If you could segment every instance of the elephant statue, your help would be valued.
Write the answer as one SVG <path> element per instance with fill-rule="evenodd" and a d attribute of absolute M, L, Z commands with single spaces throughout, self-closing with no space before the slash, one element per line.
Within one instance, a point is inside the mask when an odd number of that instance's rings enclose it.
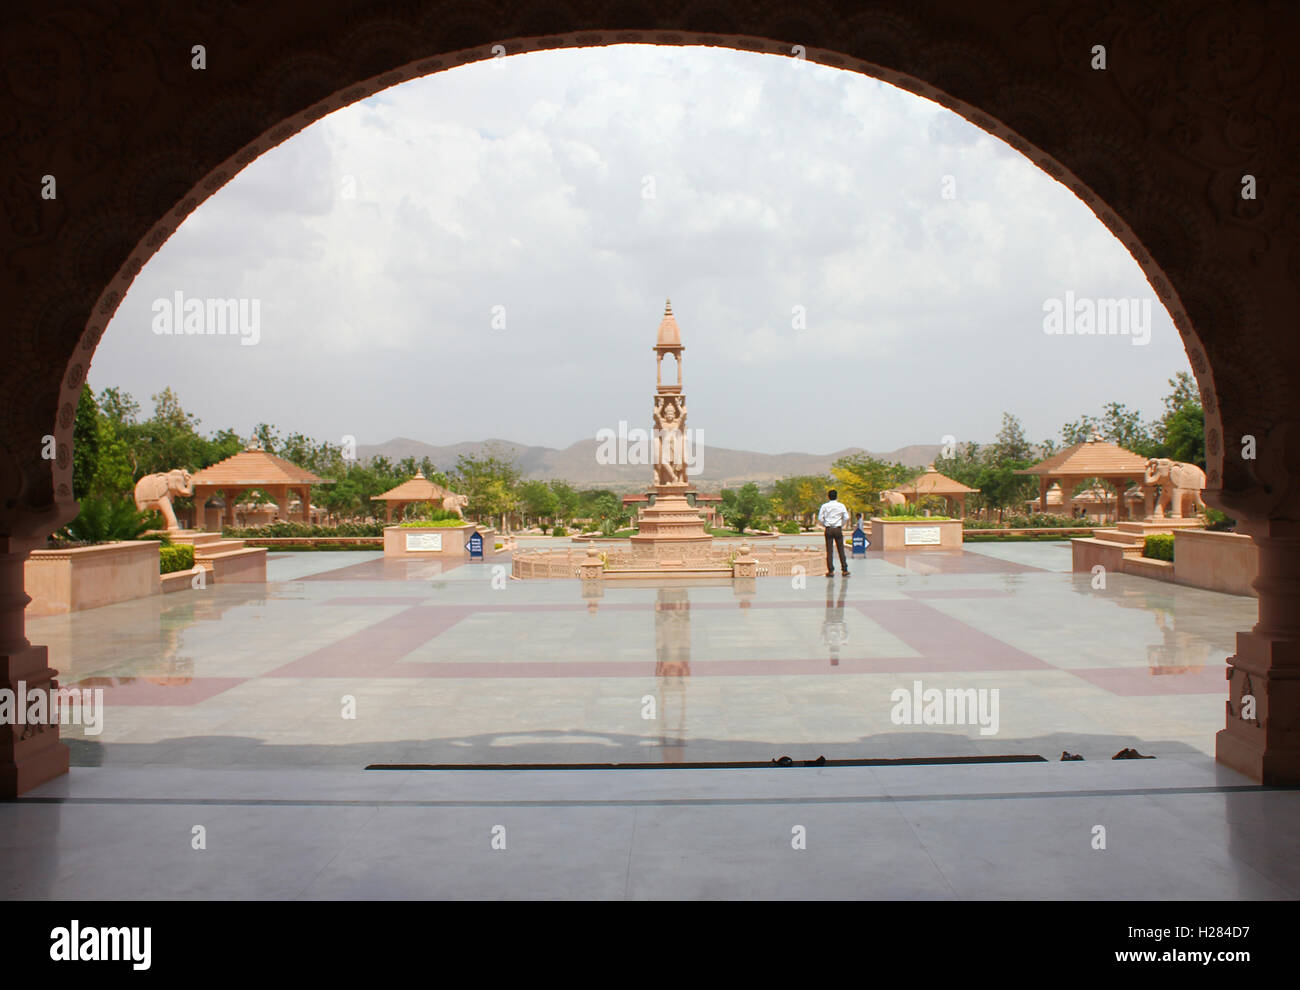
<path fill-rule="evenodd" d="M 1151 518 L 1158 519 L 1167 517 L 1177 519 L 1183 518 L 1189 503 L 1191 510 L 1187 515 L 1194 515 L 1205 506 L 1201 493 L 1206 484 L 1206 473 L 1196 465 L 1174 461 L 1168 458 L 1150 458 L 1147 463 L 1144 475 L 1144 485 L 1149 492 L 1159 485 L 1159 492 Z"/>
<path fill-rule="evenodd" d="M 146 475 L 137 482 L 134 489 L 134 498 L 137 508 L 142 511 L 157 510 L 163 515 L 167 530 L 181 530 L 172 505 L 172 498 L 178 496 L 192 496 L 193 492 L 190 472 L 183 469 L 176 469 L 168 472 Z"/>
<path fill-rule="evenodd" d="M 464 514 L 463 510 L 468 504 L 468 497 L 464 495 L 452 493 L 448 493 L 442 500 L 442 509 L 449 511 L 454 511 L 460 518 L 464 519 Z"/>
<path fill-rule="evenodd" d="M 880 501 L 888 507 L 900 506 L 906 503 L 906 497 L 901 492 L 890 490 L 880 492 Z"/>

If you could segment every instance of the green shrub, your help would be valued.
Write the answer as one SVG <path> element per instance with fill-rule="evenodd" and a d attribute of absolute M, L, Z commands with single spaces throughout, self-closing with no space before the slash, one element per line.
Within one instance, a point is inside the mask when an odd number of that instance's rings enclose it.
<path fill-rule="evenodd" d="M 454 519 L 460 522 L 464 521 L 454 511 L 444 509 L 439 505 L 425 502 L 412 505 L 408 511 L 408 519 L 434 521 L 450 519 Z"/>
<path fill-rule="evenodd" d="M 194 549 L 192 545 L 178 544 L 160 546 L 160 573 L 165 574 L 179 571 L 192 569 L 194 565 Z"/>
<path fill-rule="evenodd" d="M 155 511 L 143 512 L 137 509 L 133 500 L 106 496 L 87 496 L 80 501 L 80 513 L 65 528 L 65 537 L 75 542 L 94 543 L 134 540 L 140 539 L 145 531 L 165 526 L 160 514 Z"/>
<path fill-rule="evenodd" d="M 550 536 L 557 537 L 563 537 L 567 535 L 567 530 L 562 526 L 558 525 L 553 528 Z"/>
<path fill-rule="evenodd" d="M 460 526 L 465 524 L 465 521 L 453 515 L 451 519 L 426 520 L 422 519 L 412 520 L 408 520 L 400 523 L 400 528 L 448 528 Z"/>
<path fill-rule="evenodd" d="M 798 523 L 794 521 L 788 521 L 780 524 L 779 531 L 784 534 L 797 535 L 802 531 Z"/>
<path fill-rule="evenodd" d="M 1227 531 L 1235 529 L 1236 524 L 1236 520 L 1227 516 L 1225 513 L 1212 507 L 1207 506 L 1205 510 L 1205 514 L 1207 521 L 1207 529 L 1211 531 Z"/>
<path fill-rule="evenodd" d="M 234 538 L 254 539 L 258 538 L 321 537 L 382 537 L 385 524 L 381 522 L 343 523 L 336 526 L 324 526 L 307 524 L 299 521 L 283 521 L 255 527 L 224 527 L 222 531 L 223 535 Z"/>
<path fill-rule="evenodd" d="M 1144 538 L 1143 557 L 1172 562 L 1174 558 L 1174 534 L 1150 534 Z"/>
<path fill-rule="evenodd" d="M 964 528 L 973 530 L 1010 528 L 1014 529 L 1035 528 L 1093 528 L 1095 524 L 1086 518 L 1076 518 L 1054 514 L 1040 514 L 1020 515 L 1008 515 L 1001 521 L 994 519 L 987 520 L 973 519 L 964 520 Z"/>

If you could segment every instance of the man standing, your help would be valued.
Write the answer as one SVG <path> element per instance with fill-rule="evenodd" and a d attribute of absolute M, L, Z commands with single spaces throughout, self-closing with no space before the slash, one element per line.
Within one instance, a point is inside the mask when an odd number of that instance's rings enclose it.
<path fill-rule="evenodd" d="M 843 535 L 843 527 L 851 518 L 849 511 L 837 498 L 838 494 L 836 490 L 828 490 L 828 500 L 820 506 L 817 516 L 818 523 L 824 527 L 826 554 L 827 576 L 834 575 L 834 565 L 832 546 L 837 547 L 842 572 L 845 576 L 849 575 Z"/>

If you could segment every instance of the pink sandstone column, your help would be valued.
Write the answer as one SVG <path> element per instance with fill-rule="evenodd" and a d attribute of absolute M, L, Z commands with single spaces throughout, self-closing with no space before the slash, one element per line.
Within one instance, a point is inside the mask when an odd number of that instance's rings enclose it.
<path fill-rule="evenodd" d="M 30 599 L 24 589 L 24 564 L 31 551 L 44 545 L 46 535 L 75 515 L 75 504 L 72 511 L 53 509 L 41 514 L 32 513 L 17 526 L 14 519 L 0 519 L 0 526 L 9 530 L 8 535 L 0 531 L 0 688 L 19 694 L 22 687 L 28 693 L 57 689 L 57 671 L 49 667 L 47 647 L 30 644 L 25 633 L 25 608 Z M 0 724 L 0 798 L 16 796 L 68 771 L 70 750 L 59 740 L 59 725 L 55 724 L 24 725 Z"/>
<path fill-rule="evenodd" d="M 1269 519 L 1261 522 L 1239 521 L 1238 531 L 1249 533 L 1258 547 L 1259 573 L 1252 586 L 1258 591 L 1258 621 L 1251 631 L 1237 633 L 1237 654 L 1228 658 L 1229 699 L 1226 705 L 1226 727 L 1216 735 L 1216 760 L 1268 785 L 1300 784 L 1300 522 L 1293 519 Z M 1250 699 L 1254 704 L 1253 718 L 1248 718 Z"/>

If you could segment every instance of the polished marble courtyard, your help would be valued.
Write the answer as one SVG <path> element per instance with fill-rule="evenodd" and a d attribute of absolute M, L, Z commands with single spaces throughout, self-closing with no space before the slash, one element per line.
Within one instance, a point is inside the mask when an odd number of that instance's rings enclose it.
<path fill-rule="evenodd" d="M 220 585 L 29 622 L 29 638 L 48 645 L 64 685 L 104 690 L 103 732 L 63 729 L 74 756 L 71 773 L 0 807 L 0 896 L 15 898 L 1023 898 L 1286 899 L 1300 896 L 1300 791 L 1263 787 L 1213 762 L 1214 733 L 1224 724 L 1224 658 L 1255 619 L 1255 601 L 1118 574 L 1102 589 L 1071 573 L 1068 543 L 1010 543 L 853 560 L 851 578 L 759 579 L 748 585 L 583 588 L 581 581 L 509 581 L 509 557 L 450 566 L 351 552 L 271 555 L 267 585 Z M 923 688 L 999 693 L 996 733 L 978 724 L 898 724 L 892 693 Z M 680 763 L 765 763 L 780 758 L 879 761 L 864 766 L 690 769 Z M 663 769 L 484 769 L 503 765 L 646 763 Z M 1042 762 L 887 764 L 883 760 L 1041 756 Z M 1110 760 L 1129 746 L 1155 760 Z M 210 839 L 201 854 L 190 843 L 199 824 Z M 459 765 L 479 770 L 419 770 L 410 765 Z M 1096 826 L 1107 828 L 1107 851 L 1095 848 Z M 793 829 L 807 835 L 806 849 L 792 848 Z"/>
<path fill-rule="evenodd" d="M 855 560 L 850 578 L 759 579 L 749 587 L 631 587 L 610 583 L 597 598 L 575 581 L 511 581 L 506 558 L 454 566 L 353 551 L 271 555 L 267 585 L 220 585 L 29 622 L 29 638 L 47 645 L 64 685 L 104 689 L 104 730 L 92 738 L 75 725 L 64 728 L 76 765 L 120 764 L 211 768 L 391 764 L 616 763 L 886 758 L 1029 754 L 1058 759 L 1063 749 L 1099 760 L 1129 746 L 1157 756 L 1212 752 L 1226 694 L 1222 668 L 1236 632 L 1255 623 L 1255 600 L 1112 574 L 1104 590 L 1070 572 L 1068 543 L 1009 543 Z M 893 691 L 923 689 L 998 689 L 997 733 L 971 725 L 897 725 L 891 719 Z"/>

